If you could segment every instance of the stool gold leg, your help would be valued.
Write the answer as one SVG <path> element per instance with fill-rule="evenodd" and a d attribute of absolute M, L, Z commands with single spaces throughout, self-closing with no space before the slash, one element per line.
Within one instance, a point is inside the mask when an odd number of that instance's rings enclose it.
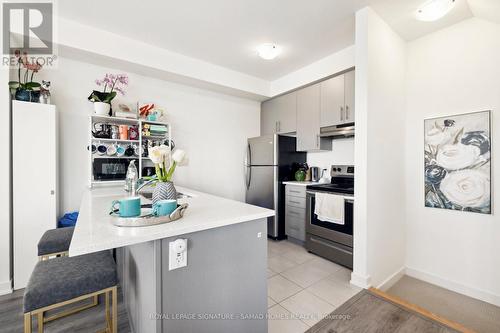
<path fill-rule="evenodd" d="M 112 333 L 117 333 L 117 319 L 118 315 L 117 306 L 117 286 L 113 287 L 111 292 L 112 296 Z"/>
<path fill-rule="evenodd" d="M 43 312 L 39 312 L 37 315 L 38 329 L 38 333 L 43 333 L 44 329 L 44 323 Z"/>
<path fill-rule="evenodd" d="M 24 316 L 24 333 L 32 333 L 31 320 L 31 313 L 25 313 Z"/>
<path fill-rule="evenodd" d="M 109 302 L 109 292 L 105 292 L 104 294 L 105 300 L 105 314 L 106 328 L 106 332 L 110 333 L 111 331 L 110 311 Z"/>

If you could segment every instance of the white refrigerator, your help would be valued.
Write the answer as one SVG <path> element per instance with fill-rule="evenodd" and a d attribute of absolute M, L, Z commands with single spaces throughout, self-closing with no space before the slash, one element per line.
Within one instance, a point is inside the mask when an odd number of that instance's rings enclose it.
<path fill-rule="evenodd" d="M 16 101 L 12 101 L 12 196 L 13 208 L 12 212 L 13 220 L 13 278 L 15 290 L 26 287 L 29 278 L 38 260 L 37 249 L 38 241 L 46 230 L 55 228 L 57 224 L 57 205 L 58 201 L 57 192 L 57 122 L 56 107 L 52 105 Z"/>

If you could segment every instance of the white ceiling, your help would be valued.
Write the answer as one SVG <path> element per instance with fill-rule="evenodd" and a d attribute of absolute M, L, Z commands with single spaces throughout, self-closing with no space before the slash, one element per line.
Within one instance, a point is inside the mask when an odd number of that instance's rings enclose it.
<path fill-rule="evenodd" d="M 106 30 L 212 63 L 268 80 L 273 80 L 344 48 L 354 43 L 354 12 L 367 4 L 368 0 L 174 0 L 147 0 L 135 1 L 113 0 L 87 0 L 83 1 L 58 1 L 59 16 Z M 274 61 L 266 61 L 257 57 L 255 47 L 266 42 L 276 42 L 282 47 L 283 53 Z"/>
<path fill-rule="evenodd" d="M 458 22 L 474 15 L 483 15 L 500 21 L 500 0 L 467 0 L 457 0 L 457 5 L 446 17 L 436 22 L 425 23 L 414 20 L 414 12 L 425 0 L 217 0 L 147 0 L 135 1 L 113 0 L 88 0 L 84 1 L 58 1 L 59 15 L 82 24 L 105 30 L 211 63 L 267 80 L 272 81 L 340 50 L 354 43 L 354 13 L 368 4 L 406 40 L 411 40 Z M 270 61 L 262 60 L 256 55 L 255 46 L 267 42 L 277 42 L 284 51 L 277 59 Z"/>
<path fill-rule="evenodd" d="M 455 6 L 445 17 L 433 22 L 423 22 L 415 19 L 415 14 L 417 9 L 428 0 L 384 0 L 380 1 L 374 1 L 372 8 L 405 40 L 410 41 L 427 34 L 457 23 L 472 16 L 467 0 L 456 0 Z"/>

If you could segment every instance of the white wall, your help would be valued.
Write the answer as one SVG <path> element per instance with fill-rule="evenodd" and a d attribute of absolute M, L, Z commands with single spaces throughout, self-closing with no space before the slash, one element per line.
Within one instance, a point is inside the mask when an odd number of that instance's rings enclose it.
<path fill-rule="evenodd" d="M 385 282 L 404 268 L 405 257 L 404 192 L 404 132 L 406 44 L 371 8 L 364 8 L 356 13 L 356 118 L 355 157 L 356 173 L 355 192 L 356 202 L 354 216 L 354 270 L 351 282 L 363 286 L 371 285 L 378 286 Z"/>
<path fill-rule="evenodd" d="M 10 158 L 4 158 L 4 162 L 0 164 L 0 198 L 0 295 L 11 292 L 10 271 L 10 223 L 11 219 L 10 208 L 11 204 L 10 189 Z M 9 73 L 8 69 L 4 67 L 0 67 L 0 94 L 0 104 L 3 115 L 3 121 L 0 122 L 0 151 L 3 151 L 4 156 L 8 156 L 10 152 L 10 101 L 9 92 L 7 88 L 7 84 L 9 80 Z"/>
<path fill-rule="evenodd" d="M 164 108 L 168 114 L 167 120 L 172 123 L 174 140 L 179 148 L 185 149 L 189 153 L 190 161 L 188 166 L 178 168 L 174 179 L 177 184 L 238 200 L 244 200 L 244 171 L 243 167 L 246 139 L 253 136 L 258 136 L 260 131 L 260 102 L 238 98 L 137 75 L 129 73 L 130 81 L 126 96 L 116 98 L 116 105 L 120 102 L 127 102 L 133 104 L 139 99 L 143 101 L 152 101 Z M 88 157 L 86 148 L 88 144 L 88 117 L 92 111 L 92 104 L 86 99 L 94 87 L 94 79 L 102 77 L 106 72 L 121 73 L 121 70 L 106 68 L 64 58 L 59 58 L 58 69 L 42 71 L 40 79 L 44 78 L 52 81 L 52 101 L 57 105 L 59 113 L 60 145 L 60 181 L 61 213 L 79 209 L 81 194 L 88 184 Z"/>
<path fill-rule="evenodd" d="M 307 152 L 307 162 L 309 166 L 317 166 L 323 169 L 327 169 L 329 175 L 331 165 L 354 165 L 354 138 L 353 137 L 349 138 L 336 139 L 332 140 L 332 150 L 323 152 Z"/>
<path fill-rule="evenodd" d="M 4 158 L 10 155 L 10 100 L 9 93 L 7 86 L 9 79 L 9 72 L 8 68 L 4 66 L 0 66 L 0 109 L 3 114 L 2 120 L 0 123 L 0 150 L 4 155 L 3 163 L 0 163 L 0 254 L 0 295 L 11 292 L 10 269 L 11 262 L 10 257 L 10 233 L 11 215 L 10 208 L 11 204 L 10 171 L 10 158 Z M 0 36 L 3 36 L 3 25 L 0 23 Z M 1 7 L 0 9 L 0 15 L 3 15 Z"/>
<path fill-rule="evenodd" d="M 58 32 L 56 36 L 61 55 L 70 53 L 74 56 L 85 57 L 90 61 L 103 62 L 118 62 L 129 67 L 134 67 L 137 72 L 143 74 L 153 72 L 155 76 L 168 77 L 170 81 L 195 85 L 201 85 L 211 89 L 221 90 L 238 95 L 244 94 L 256 98 L 269 97 L 270 85 L 268 81 L 243 73 L 167 50 L 159 47 L 103 30 L 59 17 L 56 21 Z"/>
<path fill-rule="evenodd" d="M 493 215 L 486 215 L 428 208 L 424 207 L 423 150 L 423 124 L 425 118 L 464 113 L 473 111 L 492 110 L 492 117 L 493 199 L 496 190 L 500 189 L 500 163 L 496 163 L 500 157 L 500 144 L 497 139 L 500 135 L 500 25 L 473 18 L 411 42 L 408 47 L 408 80 L 406 132 L 406 164 L 407 258 L 408 274 L 481 299 L 500 305 L 500 206 L 500 199 L 493 200 Z"/>
<path fill-rule="evenodd" d="M 270 96 L 275 96 L 314 82 L 348 69 L 354 67 L 355 59 L 355 46 L 350 46 L 346 48 L 306 66 L 284 76 L 271 82 L 270 87 Z"/>

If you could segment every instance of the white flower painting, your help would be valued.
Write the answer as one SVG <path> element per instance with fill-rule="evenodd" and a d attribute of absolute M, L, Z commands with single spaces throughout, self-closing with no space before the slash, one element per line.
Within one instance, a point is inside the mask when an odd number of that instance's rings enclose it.
<path fill-rule="evenodd" d="M 425 177 L 425 206 L 439 208 L 491 214 L 491 156 L 490 111 L 485 111 L 425 120 L 425 163 L 424 167 Z"/>

